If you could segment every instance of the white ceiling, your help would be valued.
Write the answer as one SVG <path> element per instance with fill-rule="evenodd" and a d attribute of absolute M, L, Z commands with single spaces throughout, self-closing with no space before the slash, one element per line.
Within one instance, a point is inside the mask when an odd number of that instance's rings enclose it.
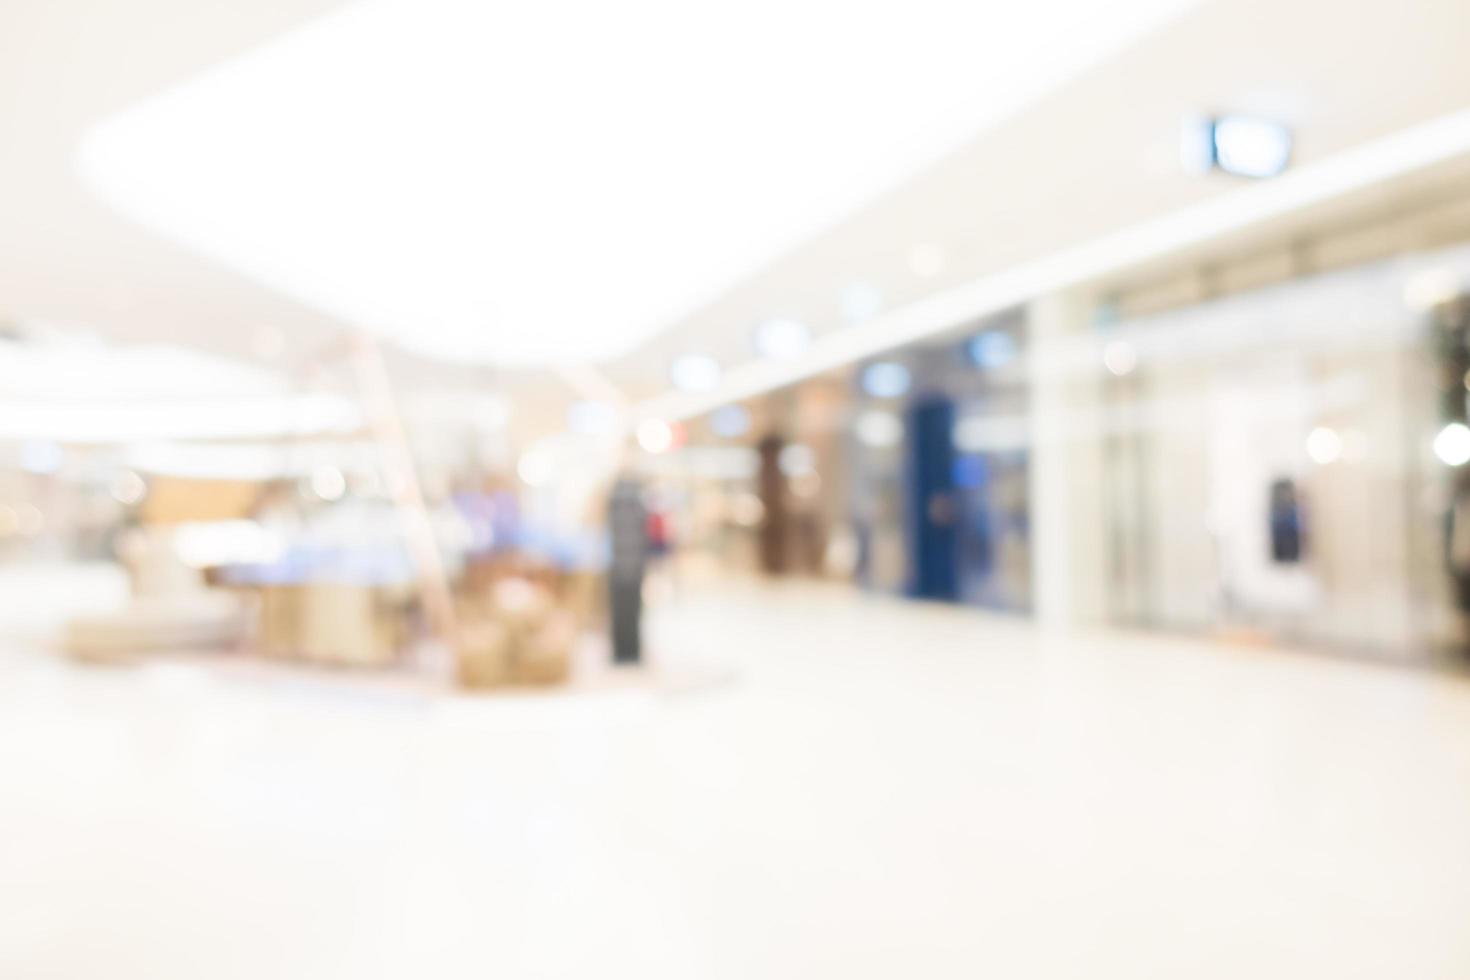
<path fill-rule="evenodd" d="M 1035 0 L 1025 5 L 948 0 L 856 5 L 840 0 L 747 0 L 737 10 L 709 11 L 680 0 L 559 0 L 522 6 L 463 0 L 359 0 L 102 122 L 85 137 L 80 160 L 87 183 L 125 214 L 317 309 L 442 359 L 531 367 L 624 355 L 772 258 L 799 244 L 1154 26 L 1194 0 Z"/>
<path fill-rule="evenodd" d="M 762 319 L 775 315 L 802 318 L 820 335 L 849 329 L 841 310 L 844 292 L 860 283 L 883 295 L 884 311 L 898 309 L 952 288 L 1004 273 L 1129 227 L 1236 193 L 1246 184 L 1225 176 L 1192 177 L 1178 164 L 1178 131 L 1185 113 L 1227 110 L 1259 113 L 1289 123 L 1297 132 L 1293 167 L 1305 167 L 1421 123 L 1470 107 L 1470 64 L 1461 51 L 1466 22 L 1464 0 L 1410 0 L 1393 4 L 1315 0 L 1219 0 L 1203 4 L 1019 115 L 978 136 L 916 178 L 776 260 L 611 369 L 612 378 L 649 392 L 663 388 L 668 361 L 687 349 L 708 352 L 730 367 L 751 359 L 751 332 Z M 909 262 L 916 245 L 939 247 L 948 261 L 938 275 L 918 276 Z"/>
<path fill-rule="evenodd" d="M 638 397 L 663 389 L 669 360 L 683 351 L 709 352 L 727 366 L 751 358 L 750 333 L 765 318 L 789 315 L 811 324 L 818 334 L 841 328 L 841 297 L 855 286 L 878 295 L 887 308 L 1236 188 L 1230 181 L 1187 179 L 1175 166 L 1174 139 L 1184 111 L 1220 108 L 1263 112 L 1297 127 L 1297 162 L 1307 163 L 1463 106 L 1470 88 L 1470 62 L 1463 57 L 1463 0 L 1333 3 L 1312 0 L 1208 0 L 1009 119 L 996 117 L 1041 90 L 1009 94 L 975 116 L 975 135 L 965 140 L 953 129 L 894 158 L 890 175 L 938 153 L 942 157 L 899 186 L 871 187 L 872 202 L 862 206 L 853 187 L 701 266 L 689 292 L 633 304 L 645 327 L 667 317 L 666 328 L 606 368 L 607 377 Z M 268 356 L 280 334 L 295 351 L 318 347 L 343 329 L 345 307 L 287 295 L 119 215 L 82 185 L 73 162 L 90 127 L 334 8 L 328 0 L 130 0 L 11 0 L 0 4 L 0 268 L 0 318 L 82 325 L 118 339 L 188 343 L 245 356 Z M 968 77 L 995 81 L 955 22 L 925 22 L 896 4 L 909 48 L 933 51 L 942 65 L 921 80 L 932 89 Z M 553 298 L 584 289 L 588 256 L 553 256 L 536 268 L 533 294 Z M 846 65 L 862 63 L 863 99 L 883 101 L 883 80 L 906 66 L 867 52 L 843 49 Z M 831 45 L 806 35 L 788 57 L 816 68 L 848 35 L 834 30 Z M 519 388 L 518 400 L 552 405 L 567 392 L 561 385 Z M 635 210 L 598 213 L 598 235 L 617 234 L 605 221 L 630 222 Z M 930 275 L 917 275 L 910 260 L 921 245 L 933 245 Z M 573 186 L 580 175 L 566 145 L 558 178 Z M 1029 55 L 1049 48 L 1025 34 L 1014 49 Z M 781 88 L 798 76 L 756 73 Z M 914 86 L 894 83 L 890 89 L 912 103 Z M 594 180 L 580 206 L 608 190 Z M 834 169 L 831 160 L 803 176 L 804 181 Z M 385 76 L 401 63 L 387 57 Z M 785 172 L 774 165 L 764 182 Z"/>

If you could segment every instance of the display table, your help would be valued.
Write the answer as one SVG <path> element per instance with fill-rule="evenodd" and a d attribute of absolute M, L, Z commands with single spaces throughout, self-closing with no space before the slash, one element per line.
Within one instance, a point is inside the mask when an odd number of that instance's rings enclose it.
<path fill-rule="evenodd" d="M 353 555 L 350 562 L 337 555 L 334 562 L 293 560 L 264 565 L 240 565 L 217 569 L 212 577 L 220 584 L 258 597 L 260 615 L 257 642 L 262 653 L 273 658 L 342 666 L 379 667 L 394 664 L 409 645 L 417 585 L 402 562 L 377 560 L 371 555 Z"/>

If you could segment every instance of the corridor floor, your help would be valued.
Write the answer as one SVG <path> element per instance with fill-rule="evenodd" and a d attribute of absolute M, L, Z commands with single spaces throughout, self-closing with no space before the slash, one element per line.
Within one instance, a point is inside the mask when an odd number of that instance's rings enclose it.
<path fill-rule="evenodd" d="M 0 655 L 0 977 L 132 980 L 259 978 L 923 978 L 1466 978 L 1470 962 L 1470 683 L 1443 675 L 1150 635 L 1042 635 L 1021 621 L 857 596 L 845 589 L 739 587 L 684 596 L 655 610 L 651 631 L 659 651 L 715 666 L 719 681 L 669 691 L 630 686 L 566 695 L 446 697 L 354 685 L 315 675 L 257 683 L 189 662 L 88 669 L 17 643 Z"/>

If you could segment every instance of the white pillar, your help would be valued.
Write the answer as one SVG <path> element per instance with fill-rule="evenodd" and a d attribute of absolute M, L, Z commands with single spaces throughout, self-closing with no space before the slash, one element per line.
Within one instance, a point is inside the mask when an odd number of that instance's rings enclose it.
<path fill-rule="evenodd" d="M 1037 624 L 1050 628 L 1095 624 L 1104 620 L 1106 593 L 1101 467 L 1101 377 L 1090 332 L 1093 305 L 1085 295 L 1067 294 L 1037 299 L 1028 309 L 1028 369 L 1031 434 L 1029 485 L 1033 605 Z"/>

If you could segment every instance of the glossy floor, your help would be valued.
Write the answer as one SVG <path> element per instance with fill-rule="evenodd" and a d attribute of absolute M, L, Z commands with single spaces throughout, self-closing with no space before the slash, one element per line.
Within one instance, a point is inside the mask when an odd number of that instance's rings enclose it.
<path fill-rule="evenodd" d="M 861 599 L 844 589 L 727 589 L 665 605 L 653 626 L 659 649 L 733 667 L 724 681 L 671 692 L 628 686 L 563 697 L 449 698 L 350 684 L 308 674 L 252 680 L 177 661 L 130 669 L 80 668 L 14 643 L 0 660 L 0 977 L 93 978 L 578 977 L 703 978 L 1450 978 L 1470 975 L 1470 685 L 1439 675 L 1151 636 L 1041 636 L 1022 623 L 958 610 Z"/>

